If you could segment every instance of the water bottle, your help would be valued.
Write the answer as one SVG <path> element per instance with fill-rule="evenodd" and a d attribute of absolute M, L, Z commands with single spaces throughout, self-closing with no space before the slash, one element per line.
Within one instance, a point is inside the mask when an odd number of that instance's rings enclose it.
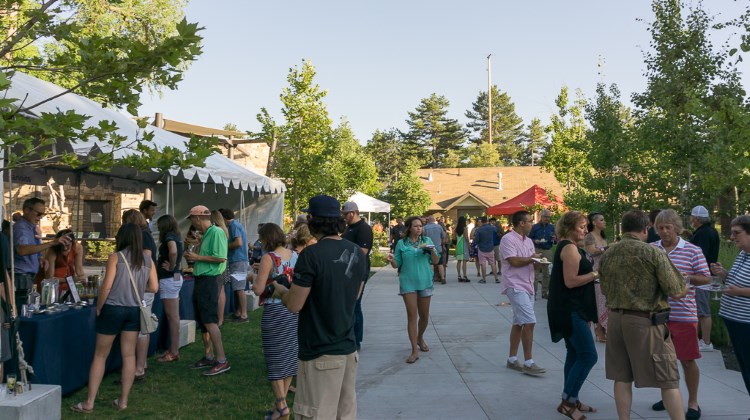
<path fill-rule="evenodd" d="M 37 284 L 33 284 L 31 293 L 28 296 L 28 302 L 27 300 L 28 309 L 33 312 L 34 311 L 40 309 L 41 297 L 37 290 Z"/>

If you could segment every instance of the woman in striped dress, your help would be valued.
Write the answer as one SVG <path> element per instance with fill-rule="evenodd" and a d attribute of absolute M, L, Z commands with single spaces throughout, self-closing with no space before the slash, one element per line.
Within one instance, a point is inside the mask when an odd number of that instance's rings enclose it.
<path fill-rule="evenodd" d="M 727 271 L 720 263 L 711 264 L 711 270 L 714 274 L 719 276 L 725 281 L 726 285 L 721 298 L 719 314 L 725 324 L 734 349 L 746 388 L 750 393 L 750 215 L 745 215 L 735 218 L 731 223 L 731 238 L 740 251 L 731 269 Z"/>
<path fill-rule="evenodd" d="M 265 299 L 263 303 L 264 308 L 261 323 L 261 336 L 268 376 L 275 398 L 273 409 L 265 418 L 269 419 L 288 418 L 289 414 L 286 398 L 292 378 L 297 372 L 297 362 L 298 348 L 297 333 L 298 315 L 288 311 L 278 298 L 271 297 L 273 293 L 268 287 L 276 283 L 277 276 L 285 276 L 290 284 L 298 253 L 286 248 L 286 237 L 282 229 L 276 224 L 266 223 L 259 230 L 260 241 L 266 254 L 261 258 L 258 275 L 253 284 L 253 292 Z"/>

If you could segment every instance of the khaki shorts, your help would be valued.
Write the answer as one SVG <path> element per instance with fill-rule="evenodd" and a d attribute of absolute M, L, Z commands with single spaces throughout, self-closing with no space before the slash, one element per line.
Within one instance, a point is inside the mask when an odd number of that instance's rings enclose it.
<path fill-rule="evenodd" d="M 309 361 L 298 360 L 297 388 L 293 410 L 297 420 L 306 419 L 356 419 L 357 415 L 356 388 L 356 373 L 358 361 L 358 352 L 347 355 L 324 355 Z"/>
<path fill-rule="evenodd" d="M 653 326 L 650 319 L 634 315 L 619 313 L 616 309 L 609 312 L 606 349 L 605 369 L 607 379 L 625 383 L 634 382 L 637 388 L 645 388 L 675 389 L 679 387 L 679 374 L 676 353 L 666 324 Z"/>

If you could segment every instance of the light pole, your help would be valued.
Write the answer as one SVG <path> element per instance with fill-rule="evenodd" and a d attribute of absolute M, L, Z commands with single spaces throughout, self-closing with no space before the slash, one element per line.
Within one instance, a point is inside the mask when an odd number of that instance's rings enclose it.
<path fill-rule="evenodd" d="M 488 140 L 489 144 L 492 144 L 492 107 L 491 90 L 492 86 L 491 81 L 491 54 L 487 55 L 488 65 L 488 70 L 487 68 L 488 74 Z"/>

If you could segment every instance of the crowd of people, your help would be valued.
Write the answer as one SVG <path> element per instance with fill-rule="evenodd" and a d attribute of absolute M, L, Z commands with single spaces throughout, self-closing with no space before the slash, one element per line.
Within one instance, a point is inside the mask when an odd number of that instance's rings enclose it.
<path fill-rule="evenodd" d="M 651 408 L 667 411 L 672 418 L 700 419 L 698 359 L 703 351 L 712 351 L 709 293 L 705 286 L 718 276 L 725 284 L 719 315 L 725 323 L 748 391 L 750 382 L 750 216 L 740 216 L 731 222 L 731 238 L 741 251 L 730 270 L 718 263 L 719 237 L 704 206 L 696 206 L 689 217 L 694 232 L 684 230 L 681 217 L 671 208 L 650 214 L 635 209 L 621 216 L 622 238 L 609 242 L 604 217 L 598 213 L 565 212 L 554 225 L 549 210 L 541 210 L 537 224 L 529 211 L 518 211 L 509 218 L 511 228 L 506 232 L 496 219 L 459 217 L 454 228 L 442 218 L 413 216 L 392 225 L 387 263 L 398 270 L 399 294 L 404 302 L 410 351 L 405 363 L 414 363 L 430 349 L 425 337 L 435 283 L 447 284 L 446 267 L 452 244 L 455 248 L 457 282 L 470 282 L 466 265 L 474 259 L 480 284 L 491 274 L 510 304 L 513 316 L 506 367 L 528 375 L 543 375 L 547 371 L 533 360 L 536 295 L 546 300 L 551 341 L 564 341 L 567 350 L 559 413 L 578 420 L 597 409 L 581 402 L 578 395 L 598 357 L 594 340 L 606 343 L 606 377 L 612 381 L 619 418 L 629 418 L 633 386 L 661 388 L 662 398 Z M 111 403 L 118 411 L 127 408 L 132 385 L 146 377 L 149 334 L 142 332 L 142 312 L 158 296 L 162 301 L 169 334 L 168 347 L 155 359 L 160 363 L 179 361 L 179 298 L 185 275 L 191 275 L 195 283 L 192 301 L 205 355 L 189 367 L 211 377 L 232 369 L 224 351 L 221 328 L 226 301 L 225 284 L 230 284 L 238 303 L 230 318 L 237 323 L 248 322 L 245 290 L 251 290 L 262 303 L 261 335 L 267 374 L 274 398 L 266 419 L 287 418 L 291 412 L 286 399 L 296 376 L 295 415 L 299 418 L 356 418 L 355 376 L 359 350 L 363 344 L 362 294 L 369 276 L 374 229 L 360 216 L 357 204 L 322 195 L 313 198 L 288 235 L 274 222 L 258 225 L 259 241 L 249 246 L 245 227 L 235 219 L 234 210 L 194 206 L 186 216 L 191 228 L 183 237 L 176 217 L 165 214 L 152 223 L 158 204 L 148 200 L 124 213 L 115 240 L 115 251 L 108 258 L 96 306 L 96 348 L 90 370 L 87 399 L 71 407 L 76 412 L 91 413 L 113 342 L 119 334 L 122 359 L 121 392 Z M 45 213 L 45 202 L 35 197 L 24 202 L 21 215 L 15 222 L 12 241 L 1 240 L 3 321 L 16 316 L 17 303 L 25 302 L 36 278 L 83 278 L 83 248 L 71 230 L 62 230 L 45 243 L 36 226 Z M 682 366 L 688 394 L 686 413 L 679 389 L 678 361 Z M 10 358 L 7 332 L 0 329 L 0 359 Z M 14 246 L 14 282 L 10 282 L 8 243 Z"/>
<path fill-rule="evenodd" d="M 399 271 L 400 292 L 406 307 L 407 330 L 412 349 L 406 363 L 414 363 L 422 352 L 429 351 L 424 335 L 435 283 L 445 284 L 446 243 L 455 245 L 456 276 L 458 283 L 469 282 L 467 263 L 475 260 L 479 283 L 485 283 L 490 271 L 511 303 L 513 315 L 506 367 L 532 376 L 547 372 L 533 361 L 534 303 L 539 293 L 547 302 L 548 321 L 552 342 L 564 341 L 567 353 L 564 365 L 564 380 L 558 412 L 572 419 L 583 419 L 596 409 L 579 401 L 579 393 L 598 357 L 594 341 L 606 343 L 606 377 L 613 380 L 618 416 L 629 419 L 633 386 L 661 388 L 663 398 L 652 405 L 654 411 L 667 411 L 671 418 L 699 419 L 701 415 L 698 393 L 700 373 L 697 361 L 705 351 L 712 351 L 709 283 L 718 276 L 725 283 L 719 315 L 726 325 L 747 388 L 750 393 L 750 267 L 745 267 L 750 249 L 750 216 L 741 216 L 732 221 L 731 238 L 741 252 L 728 272 L 718 261 L 720 238 L 704 206 L 695 206 L 688 218 L 693 231 L 685 229 L 679 214 L 671 208 L 647 213 L 636 210 L 625 213 L 621 219 L 622 237 L 608 241 L 604 216 L 599 213 L 566 212 L 552 225 L 550 210 L 541 210 L 539 222 L 534 223 L 532 213 L 518 211 L 510 217 L 511 229 L 505 233 L 495 219 L 459 217 L 455 229 L 433 216 L 398 219 L 391 233 L 391 252 L 387 261 Z M 688 392 L 686 411 L 679 390 L 679 360 Z M 519 347 L 523 348 L 523 360 L 518 357 Z"/>
<path fill-rule="evenodd" d="M 179 334 L 179 298 L 185 275 L 192 276 L 194 283 L 192 302 L 204 349 L 204 357 L 189 366 L 207 376 L 220 375 L 232 369 L 224 351 L 221 327 L 226 304 L 225 285 L 236 295 L 235 311 L 231 313 L 232 322 L 248 323 L 246 289 L 258 296 L 262 305 L 261 336 L 268 379 L 274 398 L 266 419 L 288 419 L 291 410 L 286 401 L 294 376 L 297 380 L 294 412 L 298 418 L 356 418 L 355 376 L 364 323 L 360 300 L 369 272 L 369 254 L 373 245 L 373 229 L 361 218 L 356 203 L 348 202 L 342 206 L 332 197 L 321 195 L 310 200 L 310 206 L 288 234 L 273 222 L 258 225 L 259 241 L 249 246 L 246 231 L 231 209 L 212 210 L 202 205 L 194 206 L 186 215 L 191 227 L 184 237 L 174 216 L 164 215 L 153 221 L 158 205 L 145 199 L 139 208 L 125 211 L 115 238 L 115 251 L 108 257 L 96 304 L 96 346 L 89 373 L 87 398 L 71 407 L 73 411 L 92 414 L 113 342 L 119 336 L 122 367 L 119 396 L 110 403 L 117 410 L 127 409 L 132 384 L 145 379 L 150 334 L 145 330 L 143 318 L 157 297 L 163 302 L 165 316 L 159 322 L 168 329 L 168 347 L 155 359 L 159 364 L 180 361 Z M 83 270 L 83 247 L 72 231 L 65 228 L 45 243 L 39 230 L 39 222 L 46 212 L 44 200 L 34 198 L 24 201 L 21 216 L 15 219 L 12 239 L 0 240 L 2 276 L 0 324 L 18 317 L 17 308 L 24 304 L 36 280 L 46 278 L 87 280 Z M 12 357 L 8 329 L 0 329 L 0 356 L 4 362 Z M 14 246 L 14 282 L 10 281 L 9 245 Z"/>

